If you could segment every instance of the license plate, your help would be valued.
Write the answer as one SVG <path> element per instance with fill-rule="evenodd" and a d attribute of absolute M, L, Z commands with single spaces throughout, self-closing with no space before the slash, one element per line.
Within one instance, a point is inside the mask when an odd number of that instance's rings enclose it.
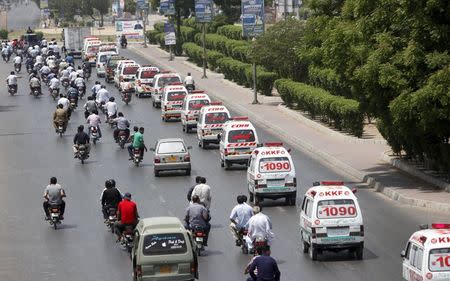
<path fill-rule="evenodd" d="M 166 158 L 166 161 L 169 162 L 173 162 L 177 161 L 177 157 L 175 156 L 170 156 Z"/>
<path fill-rule="evenodd" d="M 171 266 L 169 265 L 162 265 L 164 266 L 160 266 L 159 269 L 159 273 L 170 273 L 171 271 Z"/>
<path fill-rule="evenodd" d="M 203 242 L 203 237 L 196 237 L 196 241 L 199 242 Z"/>
<path fill-rule="evenodd" d="M 267 186 L 269 187 L 276 188 L 280 188 L 285 186 L 285 182 L 284 179 L 282 180 L 268 180 L 267 182 Z"/>
<path fill-rule="evenodd" d="M 51 216 L 54 217 L 59 217 L 59 214 L 56 213 L 52 213 Z"/>
<path fill-rule="evenodd" d="M 339 228 L 327 228 L 327 235 L 332 237 L 339 236 L 348 236 L 349 234 L 349 228 L 347 227 L 341 227 Z"/>

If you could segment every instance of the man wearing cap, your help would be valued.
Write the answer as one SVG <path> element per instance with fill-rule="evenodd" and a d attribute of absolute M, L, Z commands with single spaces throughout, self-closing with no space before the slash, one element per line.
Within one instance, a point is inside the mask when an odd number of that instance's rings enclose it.
<path fill-rule="evenodd" d="M 136 203 L 131 200 L 131 194 L 127 192 L 124 196 L 123 200 L 119 203 L 118 208 L 117 214 L 118 220 L 115 224 L 115 232 L 118 236 L 118 241 L 120 240 L 123 232 L 127 226 L 131 226 L 134 229 L 137 224 L 139 215 L 138 217 L 137 207 Z"/>

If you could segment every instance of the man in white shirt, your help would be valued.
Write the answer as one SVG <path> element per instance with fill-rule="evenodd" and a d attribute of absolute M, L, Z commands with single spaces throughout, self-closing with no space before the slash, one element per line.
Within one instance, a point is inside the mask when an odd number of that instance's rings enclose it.
<path fill-rule="evenodd" d="M 60 82 L 58 78 L 54 77 L 50 80 L 50 87 L 49 85 L 50 91 L 51 92 L 55 89 L 56 89 L 58 94 L 59 94 Z"/>
<path fill-rule="evenodd" d="M 98 92 L 101 88 L 101 83 L 98 81 L 96 81 L 94 85 L 91 89 L 92 93 L 92 96 L 95 98 L 96 97 Z"/>
<path fill-rule="evenodd" d="M 231 223 L 230 225 L 231 231 L 236 240 L 236 246 L 241 246 L 241 240 L 240 238 L 243 232 L 247 228 L 247 224 L 249 220 L 253 215 L 253 208 L 247 204 L 247 197 L 244 195 L 238 195 L 237 200 L 238 204 L 233 208 L 230 215 L 230 219 Z"/>
<path fill-rule="evenodd" d="M 187 75 L 184 80 L 184 84 L 186 88 L 191 90 L 195 90 L 195 83 L 193 77 L 192 78 L 191 73 L 187 73 Z"/>
<path fill-rule="evenodd" d="M 211 205 L 211 190 L 210 186 L 206 184 L 206 178 L 202 177 L 200 180 L 200 184 L 196 185 L 192 193 L 191 198 L 195 195 L 199 196 L 200 202 L 202 204 L 209 210 Z"/>
<path fill-rule="evenodd" d="M 21 64 L 22 63 L 22 59 L 21 56 L 16 56 L 13 60 L 14 64 Z"/>
<path fill-rule="evenodd" d="M 85 86 L 85 82 L 83 78 L 79 75 L 78 75 L 76 79 L 75 78 L 74 83 L 77 88 L 81 86 L 83 87 Z"/>
<path fill-rule="evenodd" d="M 37 55 L 35 59 L 36 61 L 36 63 L 40 63 L 43 64 L 43 57 L 41 55 Z"/>
<path fill-rule="evenodd" d="M 60 94 L 60 98 L 57 103 L 58 105 L 61 104 L 63 105 L 63 109 L 66 110 L 69 108 L 70 102 L 63 94 Z"/>
<path fill-rule="evenodd" d="M 41 83 L 39 79 L 33 75 L 29 81 L 30 89 L 31 90 L 30 95 L 32 95 L 34 90 L 37 89 L 38 89 L 39 93 L 43 93 L 41 91 Z"/>
<path fill-rule="evenodd" d="M 245 239 L 247 243 L 250 252 L 253 248 L 253 242 L 256 238 L 260 237 L 261 238 L 266 239 L 268 245 L 270 245 L 274 237 L 272 230 L 272 224 L 268 216 L 267 216 L 261 212 L 261 208 L 258 206 L 254 206 L 253 211 L 254 215 L 249 219 L 248 224 L 248 233 Z"/>
<path fill-rule="evenodd" d="M 101 123 L 101 120 L 98 114 L 97 110 L 93 110 L 93 112 L 89 115 L 87 119 L 87 123 L 89 124 L 89 131 L 91 127 L 96 127 L 98 132 L 98 137 L 101 138 L 102 136 L 102 135 L 99 124 Z"/>
<path fill-rule="evenodd" d="M 73 86 L 75 84 L 73 84 L 75 80 L 78 76 L 77 72 L 75 71 L 71 71 L 73 72 L 70 72 L 69 76 L 70 82 Z"/>
<path fill-rule="evenodd" d="M 11 71 L 9 76 L 7 77 L 6 82 L 9 88 L 10 87 L 15 89 L 15 92 L 17 92 L 18 83 L 17 82 L 17 78 L 19 78 L 15 75 L 14 71 Z"/>
<path fill-rule="evenodd" d="M 105 109 L 106 109 L 108 118 L 116 118 L 117 110 L 118 112 L 118 107 L 115 101 L 115 99 L 114 97 L 110 97 L 108 102 L 104 105 Z"/>
<path fill-rule="evenodd" d="M 101 85 L 101 88 L 97 92 L 96 100 L 98 104 L 102 104 L 100 103 L 104 102 L 106 103 L 109 99 L 109 93 L 104 85 Z"/>

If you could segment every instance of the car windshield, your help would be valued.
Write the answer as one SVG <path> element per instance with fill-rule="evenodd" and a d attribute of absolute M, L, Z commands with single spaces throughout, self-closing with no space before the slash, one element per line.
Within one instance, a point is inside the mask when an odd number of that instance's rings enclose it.
<path fill-rule="evenodd" d="M 186 94 L 185 92 L 181 91 L 179 92 L 169 92 L 167 95 L 167 100 L 170 101 L 176 101 L 183 100 Z"/>
<path fill-rule="evenodd" d="M 143 240 L 143 246 L 142 253 L 147 256 L 156 255 L 182 254 L 187 252 L 187 247 L 185 238 L 182 233 L 169 233 L 167 234 L 156 234 L 146 235 Z"/>
<path fill-rule="evenodd" d="M 188 109 L 191 110 L 200 110 L 204 105 L 208 105 L 209 103 L 209 101 L 205 99 L 200 100 L 200 99 L 196 100 L 193 100 L 189 101 L 189 105 Z"/>
<path fill-rule="evenodd" d="M 123 71 L 123 75 L 135 75 L 137 71 L 137 69 L 140 67 L 136 66 L 132 66 L 134 67 L 124 67 Z"/>
<path fill-rule="evenodd" d="M 265 158 L 261 158 L 260 161 L 259 166 L 259 170 L 261 173 L 282 172 L 288 172 L 292 169 L 291 168 L 290 162 L 288 157 L 269 157 Z"/>
<path fill-rule="evenodd" d="M 317 217 L 320 219 L 328 219 L 343 218 L 347 218 L 356 217 L 357 213 L 357 208 L 356 210 L 355 202 L 351 199 L 332 199 L 330 200 L 322 200 L 318 202 L 317 213 Z"/>
<path fill-rule="evenodd" d="M 157 73 L 157 71 L 155 71 L 145 70 L 140 73 L 140 78 L 144 79 L 153 78 Z"/>
<path fill-rule="evenodd" d="M 225 112 L 217 112 L 215 113 L 207 113 L 205 116 L 205 124 L 222 124 L 226 122 L 229 118 L 227 113 Z"/>
<path fill-rule="evenodd" d="M 107 61 L 108 55 L 101 55 L 99 59 L 99 61 L 103 63 Z"/>
<path fill-rule="evenodd" d="M 170 77 L 160 77 L 158 80 L 158 87 L 163 87 L 165 85 L 172 83 L 177 83 L 181 82 L 180 78 L 177 76 L 172 76 Z"/>
<path fill-rule="evenodd" d="M 252 129 L 243 129 L 241 130 L 233 130 L 228 133 L 228 142 L 231 143 L 235 143 L 254 142 L 255 140 L 255 135 Z"/>
<path fill-rule="evenodd" d="M 157 154 L 163 154 L 178 153 L 182 153 L 186 152 L 186 149 L 184 143 L 180 141 L 174 141 L 170 142 L 160 142 L 157 150 Z"/>
<path fill-rule="evenodd" d="M 433 272 L 450 272 L 450 248 L 437 248 L 439 249 L 434 249 L 430 250 L 429 257 L 429 270 Z"/>

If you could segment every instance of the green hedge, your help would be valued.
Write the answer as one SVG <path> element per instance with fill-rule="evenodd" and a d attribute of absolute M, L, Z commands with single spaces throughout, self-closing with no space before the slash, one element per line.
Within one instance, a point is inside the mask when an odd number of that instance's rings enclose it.
<path fill-rule="evenodd" d="M 4 29 L 0 29 L 0 39 L 8 39 L 8 31 Z"/>
<path fill-rule="evenodd" d="M 149 43 L 154 44 L 158 44 L 158 42 L 156 36 L 156 35 L 160 33 L 159 31 L 155 30 L 148 30 L 150 31 L 146 31 L 146 36 L 148 40 Z"/>
<path fill-rule="evenodd" d="M 159 32 L 164 32 L 164 27 L 165 23 L 163 22 L 156 22 L 153 26 L 155 30 L 157 30 Z"/>
<path fill-rule="evenodd" d="M 195 35 L 197 32 L 194 28 L 185 26 L 181 26 L 180 28 L 182 43 L 190 42 L 194 42 L 194 39 Z"/>
<path fill-rule="evenodd" d="M 237 40 L 229 39 L 224 36 L 216 34 L 205 34 L 205 44 L 206 48 L 220 52 L 225 55 L 244 62 L 249 62 L 248 55 L 250 51 L 251 46 L 249 42 L 241 40 Z M 202 45 L 203 37 L 201 33 L 197 33 L 194 40 L 198 45 Z"/>
<path fill-rule="evenodd" d="M 201 66 L 203 65 L 203 48 L 199 46 L 194 43 L 187 42 L 182 45 L 183 52 L 189 57 L 189 59 L 198 65 Z M 214 71 L 217 67 L 217 61 L 225 56 L 217 51 L 207 50 L 207 58 L 208 68 Z"/>
<path fill-rule="evenodd" d="M 207 33 L 216 33 L 219 27 L 220 27 L 227 24 L 227 20 L 226 16 L 222 15 L 218 15 L 214 17 L 213 22 L 205 24 Z M 202 32 L 202 24 L 195 21 L 195 17 L 191 17 L 193 18 L 185 19 L 183 20 L 182 24 L 189 27 L 193 28 L 198 32 Z"/>
<path fill-rule="evenodd" d="M 230 39 L 238 40 L 242 40 L 244 39 L 242 36 L 242 26 L 232 25 L 226 25 L 218 27 L 217 32 L 218 34 L 226 37 Z"/>
<path fill-rule="evenodd" d="M 354 135 L 358 137 L 361 137 L 363 133 L 363 125 L 364 117 L 363 113 L 360 109 L 359 102 L 339 96 L 335 96 L 323 89 L 301 83 L 295 82 L 289 79 L 280 79 L 275 81 L 275 87 L 284 101 L 288 106 L 292 106 L 296 105 L 298 109 L 304 110 L 309 112 L 313 118 L 319 115 L 327 119 L 328 123 L 340 130 L 347 130 Z"/>

